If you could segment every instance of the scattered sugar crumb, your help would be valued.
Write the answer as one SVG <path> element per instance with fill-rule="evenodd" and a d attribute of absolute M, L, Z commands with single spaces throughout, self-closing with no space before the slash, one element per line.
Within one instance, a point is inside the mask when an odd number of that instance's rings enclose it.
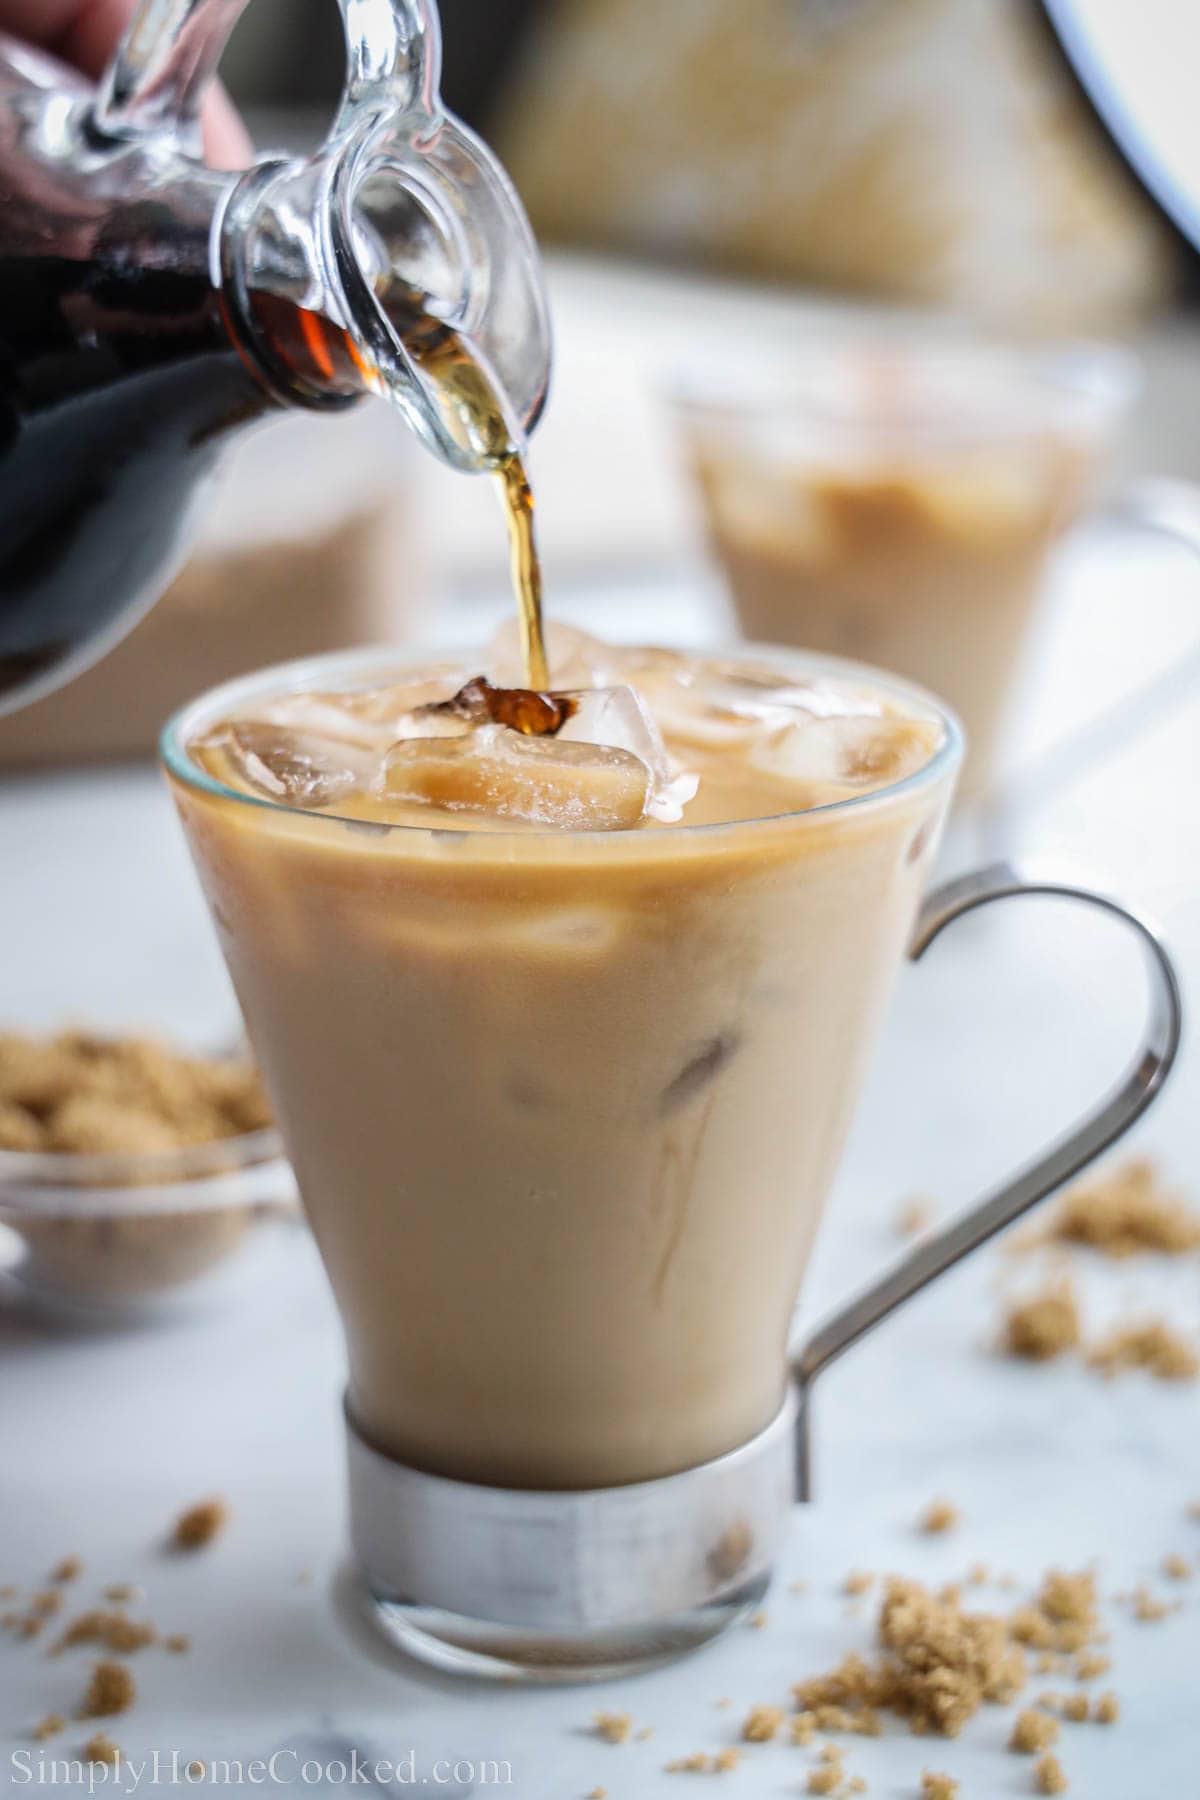
<path fill-rule="evenodd" d="M 812 1713 L 820 1730 L 851 1730 L 874 1736 L 881 1730 L 879 1713 L 887 1710 L 907 1719 L 912 1730 L 954 1736 L 984 1702 L 1008 1703 L 1026 1682 L 1023 1652 L 1009 1641 L 1008 1621 L 1001 1617 L 971 1613 L 940 1600 L 918 1583 L 892 1577 L 886 1584 L 878 1618 L 879 1657 L 871 1662 L 852 1652 L 831 1672 L 794 1685 L 793 1692 L 798 1709 Z"/>
<path fill-rule="evenodd" d="M 685 1756 L 670 1760 L 664 1766 L 666 1773 L 703 1773 L 712 1772 L 713 1760 L 706 1752 L 698 1751 Z"/>
<path fill-rule="evenodd" d="M 586 1800 L 608 1800 L 608 1789 L 600 1784 L 591 1789 L 586 1797 Z"/>
<path fill-rule="evenodd" d="M 141 1597 L 141 1591 L 137 1585 L 129 1582 L 121 1582 L 111 1584 L 102 1590 L 103 1597 L 113 1604 L 118 1605 L 126 1604 Z"/>
<path fill-rule="evenodd" d="M 1064 1718 L 1073 1723 L 1079 1723 L 1086 1722 L 1089 1716 L 1090 1708 L 1088 1697 L 1084 1694 L 1075 1694 L 1064 1697 L 1061 1708 Z"/>
<path fill-rule="evenodd" d="M 1165 1618 L 1172 1610 L 1171 1606 L 1154 1596 L 1145 1585 L 1138 1585 L 1129 1597 L 1135 1619 L 1140 1622 L 1158 1622 Z"/>
<path fill-rule="evenodd" d="M 968 1569 L 967 1580 L 968 1584 L 976 1586 L 986 1585 L 990 1578 L 990 1573 L 987 1565 L 982 1562 L 976 1562 Z"/>
<path fill-rule="evenodd" d="M 1048 1713 L 1032 1708 L 1027 1708 L 1019 1712 L 1014 1721 L 1008 1747 L 1018 1754 L 1038 1754 L 1057 1742 L 1059 1735 L 1059 1723 Z M 1086 1716 L 1087 1703 L 1085 1698 L 1084 1704 Z"/>
<path fill-rule="evenodd" d="M 958 1508 L 946 1498 L 937 1497 L 928 1504 L 918 1521 L 918 1528 L 924 1533 L 934 1535 L 945 1533 L 955 1528 L 961 1521 L 961 1515 Z"/>
<path fill-rule="evenodd" d="M 732 1704 L 731 1698 L 726 1696 L 719 1699 L 715 1702 L 716 1707 L 723 1710 L 729 1708 Z"/>
<path fill-rule="evenodd" d="M 60 1636 L 53 1647 L 54 1654 L 79 1644 L 97 1644 L 113 1654 L 129 1654 L 157 1641 L 157 1631 L 149 1622 L 131 1620 L 123 1612 L 92 1609 L 78 1616 Z"/>
<path fill-rule="evenodd" d="M 875 1576 L 868 1572 L 860 1570 L 852 1570 L 847 1574 L 842 1585 L 842 1590 L 846 1595 L 855 1596 L 866 1594 L 874 1584 Z"/>
<path fill-rule="evenodd" d="M 1164 1320 L 1154 1319 L 1117 1328 L 1091 1348 L 1088 1359 L 1090 1365 L 1109 1377 L 1124 1369 L 1141 1369 L 1161 1380 L 1176 1381 L 1193 1381 L 1200 1372 L 1200 1358 L 1193 1344 Z"/>
<path fill-rule="evenodd" d="M 748 1621 L 749 1627 L 753 1629 L 764 1629 L 768 1623 L 768 1613 L 764 1610 L 760 1610 L 752 1614 Z"/>
<path fill-rule="evenodd" d="M 37 1741 L 44 1741 L 62 1732 L 66 1727 L 67 1721 L 63 1715 L 56 1713 L 49 1713 L 34 1726 L 31 1736 Z"/>
<path fill-rule="evenodd" d="M 176 1654 L 186 1653 L 190 1648 L 191 1640 L 186 1634 L 176 1633 L 166 1636 L 163 1640 L 163 1647 L 169 1652 Z"/>
<path fill-rule="evenodd" d="M 1193 1565 L 1182 1555 L 1174 1553 L 1168 1555 L 1163 1559 L 1162 1568 L 1164 1575 L 1173 1580 L 1182 1581 L 1191 1579 L 1194 1573 Z"/>
<path fill-rule="evenodd" d="M 1106 1725 L 1116 1723 L 1120 1715 L 1120 1708 L 1117 1696 L 1111 1691 L 1106 1691 L 1096 1699 L 1093 1715 L 1095 1722 Z"/>
<path fill-rule="evenodd" d="M 808 1775 L 806 1790 L 809 1795 L 822 1796 L 833 1796 L 843 1780 L 843 1773 L 840 1764 L 825 1764 L 812 1769 Z"/>
<path fill-rule="evenodd" d="M 716 1753 L 713 1759 L 713 1770 L 718 1773 L 729 1772 L 737 1768 L 740 1761 L 740 1752 L 735 1746 L 729 1746 Z"/>
<path fill-rule="evenodd" d="M 1111 1258 L 1123 1259 L 1147 1251 L 1179 1256 L 1200 1247 L 1200 1216 L 1191 1211 L 1181 1197 L 1164 1185 L 1153 1162 L 1140 1157 L 1126 1162 L 1114 1170 L 1075 1186 L 1065 1194 L 1050 1219 L 1048 1235 L 1051 1241 L 1084 1245 Z"/>
<path fill-rule="evenodd" d="M 229 1513 L 227 1503 L 219 1497 L 213 1497 L 192 1505 L 180 1514 L 174 1524 L 171 1541 L 175 1548 L 191 1550 L 206 1546 L 214 1540 L 227 1524 Z"/>
<path fill-rule="evenodd" d="M 803 1580 L 793 1580 L 788 1585 L 788 1592 L 794 1595 L 802 1595 L 807 1592 L 808 1583 Z M 1200 1511 L 1197 1511 L 1195 1516 L 1200 1517 Z M 1197 1507 L 1200 1508 L 1200 1502 L 1196 1502 Z"/>
<path fill-rule="evenodd" d="M 52 1571 L 51 1578 L 55 1583 L 66 1583 L 77 1579 L 83 1570 L 82 1560 L 76 1554 L 62 1558 Z"/>
<path fill-rule="evenodd" d="M 784 1708 L 760 1704 L 753 1707 L 742 1724 L 741 1735 L 742 1741 L 756 1743 L 772 1741 L 777 1735 L 784 1721 Z"/>
<path fill-rule="evenodd" d="M 793 1716 L 788 1723 L 791 1742 L 802 1747 L 810 1744 L 817 1730 L 816 1714 L 811 1711 L 802 1711 Z"/>
<path fill-rule="evenodd" d="M 1200 1522 L 1200 1499 L 1189 1502 L 1186 1510 L 1188 1517 L 1195 1521 Z M 10 1589 L 9 1592 L 16 1591 Z"/>
<path fill-rule="evenodd" d="M 1089 1651 L 1082 1654 L 1077 1658 L 1074 1671 L 1076 1678 L 1081 1681 L 1089 1681 L 1109 1672 L 1112 1665 L 1111 1658 L 1103 1654 Z"/>
<path fill-rule="evenodd" d="M 117 1767 L 121 1760 L 122 1754 L 118 1746 L 104 1733 L 98 1732 L 88 1739 L 83 1750 L 83 1756 L 88 1761 Z"/>
<path fill-rule="evenodd" d="M 1035 1791 L 1042 1795 L 1051 1796 L 1061 1794 L 1068 1789 L 1068 1781 L 1060 1763 L 1054 1755 L 1047 1753 L 1035 1765 L 1033 1770 Z"/>
<path fill-rule="evenodd" d="M 1082 1336 L 1078 1306 L 1074 1290 L 1069 1280 L 1063 1278 L 1027 1298 L 1015 1301 L 1010 1305 L 1003 1321 L 1001 1344 L 1004 1354 L 1012 1358 L 1038 1362 L 1050 1361 L 1078 1347 Z"/>
<path fill-rule="evenodd" d="M 634 1735 L 635 1741 L 640 1742 L 650 1741 L 654 1734 L 654 1728 L 651 1726 L 644 1726 L 636 1731 Z"/>
<path fill-rule="evenodd" d="M 946 1774 L 924 1769 L 921 1778 L 921 1790 L 922 1800 L 956 1800 L 960 1787 L 960 1782 Z"/>
<path fill-rule="evenodd" d="M 592 1729 L 595 1734 L 610 1744 L 622 1744 L 630 1739 L 633 1729 L 633 1722 L 631 1714 L 605 1711 L 594 1714 Z"/>
<path fill-rule="evenodd" d="M 108 1717 L 128 1710 L 136 1697 L 136 1686 L 133 1677 L 125 1665 L 109 1660 L 104 1660 L 95 1664 L 79 1713 L 80 1718 Z"/>
<path fill-rule="evenodd" d="M 31 1596 L 30 1606 L 33 1613 L 38 1617 L 47 1618 L 56 1614 L 62 1608 L 62 1594 L 52 1589 L 36 1592 Z"/>

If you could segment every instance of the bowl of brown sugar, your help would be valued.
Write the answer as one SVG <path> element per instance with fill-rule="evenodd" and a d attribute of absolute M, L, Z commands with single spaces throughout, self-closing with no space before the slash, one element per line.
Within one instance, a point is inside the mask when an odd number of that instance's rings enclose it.
<path fill-rule="evenodd" d="M 49 1038 L 0 1031 L 0 1225 L 8 1229 L 14 1249 L 6 1275 L 37 1298 L 107 1310 L 137 1310 L 193 1287 L 243 1249 L 260 1221 L 296 1211 L 296 1191 L 257 1071 L 243 1056 L 206 1057 L 182 1053 L 151 1037 L 104 1035 L 74 1028 Z"/>

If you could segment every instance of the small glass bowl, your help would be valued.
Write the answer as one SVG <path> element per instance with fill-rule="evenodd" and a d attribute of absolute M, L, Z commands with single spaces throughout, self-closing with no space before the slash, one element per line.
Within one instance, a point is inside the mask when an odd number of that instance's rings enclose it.
<path fill-rule="evenodd" d="M 19 1240 L 17 1260 L 5 1270 L 9 1278 L 40 1301 L 107 1313 L 149 1310 L 195 1287 L 244 1248 L 258 1224 L 272 1217 L 297 1215 L 296 1184 L 276 1130 L 268 1129 L 173 1150 L 145 1153 L 78 1154 L 0 1151 L 0 1224 Z"/>

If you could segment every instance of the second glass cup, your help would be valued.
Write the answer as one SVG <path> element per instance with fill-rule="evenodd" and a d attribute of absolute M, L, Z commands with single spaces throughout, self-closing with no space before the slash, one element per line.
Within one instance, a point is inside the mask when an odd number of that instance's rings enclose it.
<path fill-rule="evenodd" d="M 812 348 L 763 374 L 734 367 L 676 392 L 675 403 L 690 463 L 700 489 L 708 534 L 745 636 L 868 661 L 926 685 L 951 703 L 963 723 L 969 746 L 959 796 L 975 797 L 991 782 L 1001 728 L 1053 546 L 1079 518 L 1136 388 L 1136 365 L 1117 349 L 1082 344 L 1038 351 L 994 344 L 938 342 L 916 336 Z"/>

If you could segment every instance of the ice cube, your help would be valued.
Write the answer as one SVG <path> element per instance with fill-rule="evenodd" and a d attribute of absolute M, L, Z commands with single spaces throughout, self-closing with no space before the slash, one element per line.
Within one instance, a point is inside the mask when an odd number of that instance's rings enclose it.
<path fill-rule="evenodd" d="M 666 749 L 659 727 L 639 694 L 629 685 L 570 692 L 557 696 L 571 704 L 571 715 L 558 732 L 558 741 L 582 742 L 626 750 L 645 764 L 651 777 L 646 812 L 661 822 L 672 823 L 681 819 L 683 806 L 696 795 L 698 779 L 675 764 Z"/>
<path fill-rule="evenodd" d="M 401 735 L 431 735 L 451 728 L 432 724 L 405 730 L 405 722 L 425 708 L 451 696 L 467 677 L 456 665 L 445 664 L 422 669 L 415 680 L 344 692 L 301 692 L 279 696 L 256 709 L 257 719 L 313 733 L 321 737 L 382 751 Z"/>
<path fill-rule="evenodd" d="M 455 739 L 401 740 L 387 753 L 376 790 L 389 801 L 426 806 L 508 822 L 575 830 L 616 830 L 637 827 L 644 815 L 650 787 L 650 771 L 640 759 L 625 749 L 522 735 L 503 726 L 487 724 Z"/>
<path fill-rule="evenodd" d="M 283 804 L 307 808 L 323 808 L 370 779 L 374 758 L 359 746 L 268 721 L 235 721 L 221 731 L 219 743 L 239 776 L 252 788 Z"/>
<path fill-rule="evenodd" d="M 938 747 L 941 729 L 936 720 L 883 715 L 797 718 L 773 732 L 764 733 L 750 754 L 750 762 L 760 770 L 789 781 L 849 790 L 878 788 L 901 780 L 927 763 Z"/>

